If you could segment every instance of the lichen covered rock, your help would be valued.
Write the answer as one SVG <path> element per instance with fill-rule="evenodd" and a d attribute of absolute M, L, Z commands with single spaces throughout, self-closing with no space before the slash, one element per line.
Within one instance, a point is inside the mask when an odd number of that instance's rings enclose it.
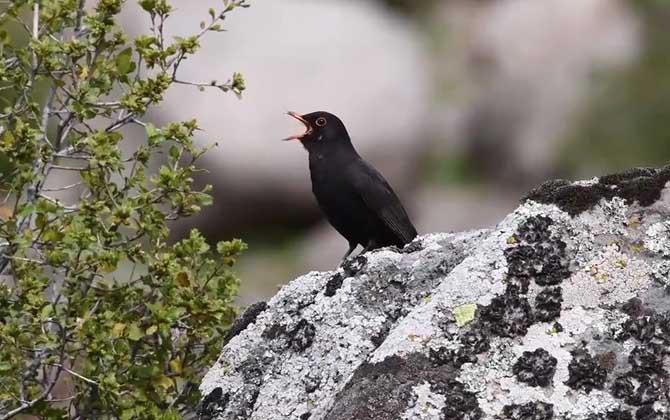
<path fill-rule="evenodd" d="M 199 410 L 202 419 L 388 420 L 471 419 L 669 420 L 670 416 L 670 231 L 666 218 L 670 211 L 670 192 L 665 188 L 670 168 L 634 170 L 585 182 L 554 181 L 534 190 L 519 208 L 493 229 L 453 234 L 432 234 L 420 237 L 403 249 L 386 248 L 355 258 L 334 272 L 313 272 L 294 280 L 265 305 L 256 305 L 234 330 L 220 357 L 200 384 L 204 397 Z"/>

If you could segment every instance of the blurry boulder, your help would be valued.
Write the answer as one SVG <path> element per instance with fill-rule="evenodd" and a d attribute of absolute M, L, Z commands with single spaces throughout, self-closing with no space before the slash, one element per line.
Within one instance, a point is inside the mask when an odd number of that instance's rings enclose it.
<path fill-rule="evenodd" d="M 196 117 L 204 130 L 197 140 L 202 144 L 218 141 L 219 145 L 206 155 L 200 163 L 209 171 L 201 180 L 214 185 L 215 204 L 190 223 L 198 225 L 214 240 L 255 229 L 259 233 L 272 226 L 299 226 L 316 220 L 320 215 L 311 195 L 306 155 L 299 143 L 282 143 L 282 139 L 303 129 L 284 114 L 287 110 L 307 113 L 316 110 L 329 110 L 342 118 L 360 152 L 380 169 L 399 190 L 412 186 L 418 157 L 421 152 L 429 98 L 427 58 L 416 28 L 377 4 L 368 2 L 324 0 L 317 2 L 285 0 L 280 2 L 254 2 L 251 8 L 237 11 L 224 24 L 227 33 L 205 35 L 199 54 L 185 62 L 180 71 L 180 79 L 207 82 L 214 77 L 222 81 L 239 71 L 247 78 L 247 89 L 242 100 L 216 90 L 201 92 L 189 86 L 177 86 L 169 92 L 164 103 L 151 117 L 157 124 Z M 170 35 L 184 35 L 198 31 L 200 21 L 208 19 L 206 7 L 192 6 L 177 9 L 166 26 Z M 150 27 L 146 14 L 130 11 L 125 17 L 128 26 L 137 31 Z"/>
<path fill-rule="evenodd" d="M 480 1 L 460 0 L 442 3 L 435 24 L 449 28 L 448 42 L 443 50 L 438 72 L 444 82 L 459 87 L 450 97 L 461 102 L 458 112 L 446 111 L 459 117 L 454 119 L 437 118 L 436 132 L 445 132 L 447 128 L 438 124 L 442 121 L 455 123 L 461 146 L 480 174 L 523 189 L 556 172 L 561 139 L 574 121 L 587 94 L 594 70 L 626 65 L 635 57 L 639 48 L 638 22 L 627 2 L 619 0 L 548 0 Z"/>

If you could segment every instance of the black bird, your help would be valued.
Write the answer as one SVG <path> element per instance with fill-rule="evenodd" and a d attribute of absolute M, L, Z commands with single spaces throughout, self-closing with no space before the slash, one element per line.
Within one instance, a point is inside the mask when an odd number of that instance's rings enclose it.
<path fill-rule="evenodd" d="M 359 244 L 363 247 L 362 253 L 376 248 L 393 245 L 401 247 L 410 242 L 416 237 L 417 233 L 406 212 L 392 188 L 380 173 L 358 154 L 342 121 L 334 115 L 326 112 L 315 112 L 303 115 L 290 111 L 288 114 L 303 123 L 307 129 L 304 133 L 290 137 L 284 140 L 300 140 L 309 155 L 309 165 L 313 192 L 320 207 L 333 227 L 349 241 L 349 248 L 344 256 L 343 261 L 350 255 Z"/>

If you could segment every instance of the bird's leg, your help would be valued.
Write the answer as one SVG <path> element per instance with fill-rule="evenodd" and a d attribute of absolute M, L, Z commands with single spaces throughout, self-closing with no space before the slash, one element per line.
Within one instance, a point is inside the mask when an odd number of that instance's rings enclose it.
<path fill-rule="evenodd" d="M 358 245 L 357 243 L 349 243 L 349 248 L 342 258 L 340 264 L 344 263 L 351 253 L 355 250 Z"/>

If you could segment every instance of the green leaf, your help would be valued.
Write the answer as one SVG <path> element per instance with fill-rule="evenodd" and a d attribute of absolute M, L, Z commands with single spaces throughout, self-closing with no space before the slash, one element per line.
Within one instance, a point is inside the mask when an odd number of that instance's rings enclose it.
<path fill-rule="evenodd" d="M 176 160 L 179 159 L 180 151 L 180 150 L 177 146 L 173 145 L 169 148 L 169 155 L 172 159 Z"/>
<path fill-rule="evenodd" d="M 128 338 L 133 341 L 138 341 L 144 337 L 144 333 L 143 332 L 136 323 L 133 323 L 128 326 L 127 330 Z"/>
<path fill-rule="evenodd" d="M 21 205 L 20 209 L 17 214 L 17 217 L 22 218 L 28 215 L 33 213 L 35 210 L 35 206 L 31 204 Z"/>
<path fill-rule="evenodd" d="M 130 73 L 134 71 L 136 67 L 135 63 L 132 60 L 132 48 L 128 47 L 119 53 L 116 58 L 116 63 L 119 74 L 124 75 Z"/>

